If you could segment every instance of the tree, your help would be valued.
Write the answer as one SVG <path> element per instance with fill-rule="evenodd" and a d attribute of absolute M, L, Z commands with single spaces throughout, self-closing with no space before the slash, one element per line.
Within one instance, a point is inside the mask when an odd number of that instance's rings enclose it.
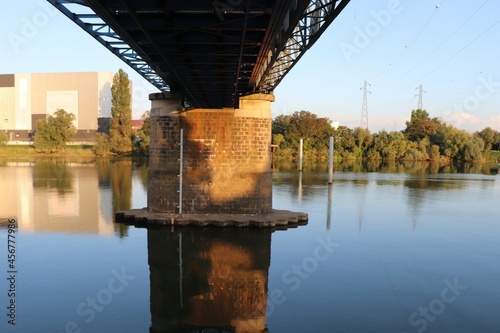
<path fill-rule="evenodd" d="M 96 133 L 95 138 L 94 136 L 95 143 L 93 149 L 94 153 L 98 156 L 105 156 L 110 155 L 111 151 L 110 144 L 110 140 L 108 135 L 104 133 Z"/>
<path fill-rule="evenodd" d="M 412 110 L 411 115 L 411 120 L 406 122 L 406 128 L 404 132 L 408 139 L 412 141 L 419 141 L 425 137 L 429 137 L 437 132 L 440 122 L 436 117 L 431 119 L 428 112 L 421 109 Z"/>
<path fill-rule="evenodd" d="M 141 153 L 147 155 L 149 154 L 150 138 L 150 111 L 146 111 L 141 117 L 143 121 L 141 128 L 137 131 L 136 138 L 134 142 L 135 148 Z"/>
<path fill-rule="evenodd" d="M 490 127 L 487 127 L 482 130 L 478 132 L 475 133 L 474 136 L 477 136 L 483 140 L 484 144 L 486 150 L 489 150 L 493 148 L 496 144 L 500 142 L 500 132 L 494 130 Z"/>
<path fill-rule="evenodd" d="M 299 140 L 300 138 L 307 139 L 313 139 L 314 141 L 319 138 L 322 138 L 333 132 L 332 128 L 329 122 L 328 118 L 320 118 L 316 115 L 308 111 L 301 110 L 300 112 L 296 111 L 290 117 L 289 136 L 294 139 Z"/>
<path fill-rule="evenodd" d="M 395 131 L 389 133 L 383 130 L 374 135 L 373 147 L 380 155 L 384 159 L 390 160 L 399 159 L 403 157 L 407 151 L 408 143 L 403 133 Z M 416 148 L 415 146 L 410 148 Z"/>
<path fill-rule="evenodd" d="M 329 136 L 333 135 L 334 131 L 328 118 L 321 118 L 311 112 L 302 110 L 295 112 L 291 115 L 280 115 L 273 120 L 272 132 L 274 139 L 280 139 L 280 149 L 285 149 L 290 152 L 296 152 L 298 148 L 300 139 L 304 139 L 304 152 L 306 156 L 315 157 L 319 157 L 328 154 L 328 150 Z M 281 140 L 279 133 L 284 140 Z"/>
<path fill-rule="evenodd" d="M 70 141 L 72 136 L 76 133 L 77 129 L 73 124 L 75 117 L 72 113 L 68 113 L 62 109 L 58 109 L 54 114 L 54 116 L 50 115 L 45 119 L 37 120 L 37 130 L 35 131 L 34 142 L 35 149 L 40 152 L 47 152 L 52 153 L 64 148 L 66 143 Z"/>
<path fill-rule="evenodd" d="M 475 137 L 467 143 L 465 145 L 463 149 L 462 156 L 464 161 L 479 161 L 483 159 L 482 153 L 484 149 L 484 143 L 482 139 L 480 138 Z"/>
<path fill-rule="evenodd" d="M 4 145 L 8 140 L 8 136 L 6 132 L 4 131 L 0 131 L 0 145 Z"/>
<path fill-rule="evenodd" d="M 290 116 L 286 115 L 279 115 L 273 120 L 272 125 L 272 133 L 275 134 L 282 134 L 285 138 L 289 130 L 290 124 Z"/>
<path fill-rule="evenodd" d="M 355 139 L 355 143 L 357 147 L 363 150 L 372 144 L 373 140 L 372 134 L 370 132 L 367 128 L 356 127 L 353 131 L 354 139 Z"/>
<path fill-rule="evenodd" d="M 112 102 L 111 111 L 112 117 L 110 131 L 110 146 L 112 151 L 118 154 L 131 152 L 132 148 L 132 131 L 131 120 L 132 118 L 131 103 L 130 82 L 126 73 L 121 68 L 113 79 L 113 83 L 111 88 L 112 96 Z"/>

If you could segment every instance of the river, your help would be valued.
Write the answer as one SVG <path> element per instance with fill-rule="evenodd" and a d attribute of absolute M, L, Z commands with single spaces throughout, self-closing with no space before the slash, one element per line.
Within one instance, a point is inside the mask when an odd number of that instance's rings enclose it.
<path fill-rule="evenodd" d="M 276 167 L 273 176 L 273 208 L 308 212 L 309 224 L 285 230 L 194 228 L 137 228 L 113 223 L 114 211 L 145 207 L 147 188 L 147 161 L 127 159 L 90 161 L 42 158 L 24 160 L 0 159 L 0 265 L 2 280 L 0 295 L 0 332 L 221 332 L 381 332 L 386 333 L 421 332 L 498 332 L 500 325 L 500 177 L 496 165 L 430 166 L 422 163 L 400 164 L 345 164 L 336 166 L 333 184 L 329 187 L 326 164 L 310 166 L 300 173 L 289 167 Z"/>

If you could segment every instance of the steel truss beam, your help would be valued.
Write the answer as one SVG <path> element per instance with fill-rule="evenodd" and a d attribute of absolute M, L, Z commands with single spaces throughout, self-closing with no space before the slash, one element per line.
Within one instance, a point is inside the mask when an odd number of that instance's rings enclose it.
<path fill-rule="evenodd" d="M 46 0 L 50 3 L 66 16 L 73 21 L 110 51 L 136 71 L 143 77 L 161 91 L 169 91 L 170 89 L 166 82 L 157 73 L 158 69 L 151 66 L 152 62 L 147 55 L 140 55 L 133 49 L 87 5 L 85 0 Z"/>
<path fill-rule="evenodd" d="M 351 0 L 311 0 L 299 20 L 297 25 L 289 28 L 287 32 L 281 35 L 288 38 L 280 44 L 281 46 L 269 51 L 268 57 L 269 57 L 268 65 L 259 77 L 256 83 L 256 91 L 263 93 L 268 93 L 272 92 L 302 56 L 319 38 L 322 34 L 349 2 Z M 275 37 L 279 39 L 279 35 Z"/>

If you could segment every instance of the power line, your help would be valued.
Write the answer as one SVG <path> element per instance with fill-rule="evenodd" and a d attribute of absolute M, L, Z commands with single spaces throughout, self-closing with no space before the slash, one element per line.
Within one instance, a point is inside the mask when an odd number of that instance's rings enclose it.
<path fill-rule="evenodd" d="M 397 90 L 390 93 L 390 94 L 394 94 L 399 92 L 418 82 L 420 82 L 426 77 L 433 73 L 441 67 L 459 54 L 465 49 L 473 43 L 500 22 L 500 19 L 499 19 L 491 25 L 478 35 L 472 40 L 459 50 L 447 59 L 438 65 L 429 72 L 424 75 L 418 79 L 409 84 L 404 86 Z"/>
<path fill-rule="evenodd" d="M 439 49 L 465 25 L 489 0 L 487 0 L 470 16 L 458 27 L 442 42 L 432 51 L 419 62 L 392 82 L 392 83 L 396 82 L 419 66 L 432 55 Z"/>
<path fill-rule="evenodd" d="M 500 22 L 500 20 L 497 20 L 496 22 L 491 25 L 485 30 L 477 36 L 471 41 L 454 54 L 450 57 L 437 66 L 432 70 L 413 83 L 420 81 L 426 77 L 434 72 L 442 66 L 448 62 L 456 56 L 482 36 Z"/>
<path fill-rule="evenodd" d="M 384 73 L 382 75 L 379 81 L 383 80 L 391 71 L 401 60 L 407 52 L 410 46 L 411 47 L 412 46 L 422 33 L 435 15 L 440 7 L 440 5 L 437 5 L 434 11 L 429 18 L 428 18 L 417 32 L 411 41 L 406 46 L 405 44 L 405 48 L 401 54 L 396 58 L 394 62 L 389 64 L 389 66 L 388 70 Z M 446 0 L 443 0 L 441 4 L 442 5 Z"/>

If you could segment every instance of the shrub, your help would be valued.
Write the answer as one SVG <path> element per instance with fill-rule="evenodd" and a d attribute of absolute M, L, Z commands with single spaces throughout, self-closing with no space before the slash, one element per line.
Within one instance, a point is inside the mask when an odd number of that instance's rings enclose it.
<path fill-rule="evenodd" d="M 72 113 L 68 113 L 62 109 L 58 109 L 54 114 L 54 116 L 49 116 L 45 119 L 38 120 L 37 125 L 37 130 L 35 131 L 34 142 L 35 149 L 39 152 L 43 152 L 52 153 L 65 148 L 66 143 L 70 141 L 72 136 L 77 132 L 76 128 L 73 124 L 75 117 Z"/>
<path fill-rule="evenodd" d="M 6 144 L 8 140 L 8 136 L 6 132 L 2 131 L 0 131 L 0 145 L 2 145 Z"/>
<path fill-rule="evenodd" d="M 94 153 L 98 156 L 106 156 L 110 155 L 111 151 L 110 139 L 108 135 L 104 133 L 97 133 L 95 136 L 95 144 L 93 148 Z"/>

